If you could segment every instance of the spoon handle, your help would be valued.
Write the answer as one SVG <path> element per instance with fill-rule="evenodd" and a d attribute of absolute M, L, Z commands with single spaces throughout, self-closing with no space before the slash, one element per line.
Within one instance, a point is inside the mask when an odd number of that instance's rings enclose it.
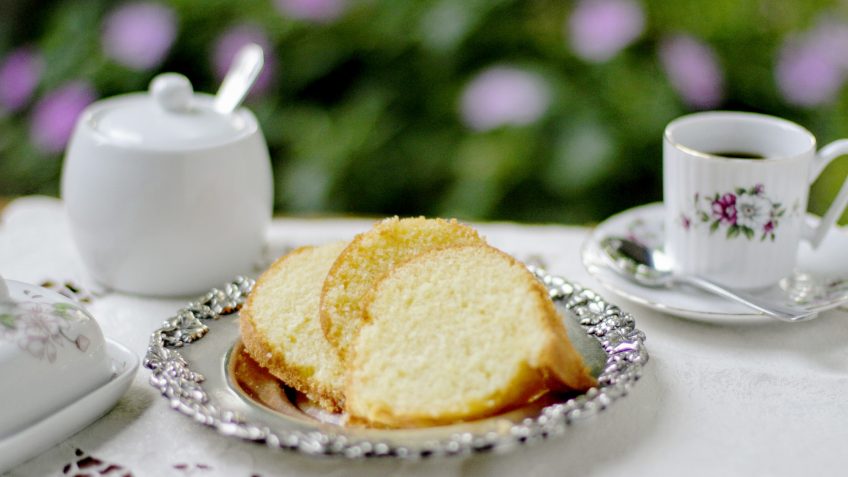
<path fill-rule="evenodd" d="M 685 283 L 690 285 L 726 298 L 734 300 L 775 318 L 785 321 L 795 322 L 810 319 L 816 316 L 816 312 L 812 312 L 808 310 L 800 309 L 769 302 L 747 292 L 736 290 L 731 290 L 700 277 L 684 275 L 675 277 L 678 282 Z"/>
<path fill-rule="evenodd" d="M 260 46 L 250 43 L 239 50 L 234 59 L 231 67 L 224 79 L 216 95 L 213 106 L 216 111 L 222 114 L 229 114 L 236 110 L 242 102 L 262 69 L 264 61 L 263 51 Z"/>

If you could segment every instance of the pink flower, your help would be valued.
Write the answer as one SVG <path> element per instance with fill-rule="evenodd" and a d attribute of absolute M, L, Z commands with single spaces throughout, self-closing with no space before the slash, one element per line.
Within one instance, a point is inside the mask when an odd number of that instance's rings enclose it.
<path fill-rule="evenodd" d="M 28 47 L 21 47 L 11 52 L 0 65 L 0 105 L 11 111 L 16 111 L 24 107 L 31 97 L 39 81 L 43 67 L 43 60 L 38 52 Z"/>
<path fill-rule="evenodd" d="M 833 55 L 829 48 L 823 48 L 822 43 L 812 42 L 805 38 L 790 38 L 784 43 L 779 54 L 778 63 L 775 71 L 777 84 L 779 90 L 787 102 L 800 106 L 813 106 L 834 101 L 846 78 L 845 71 L 834 59 Z"/>
<path fill-rule="evenodd" d="M 715 107 L 721 102 L 723 95 L 723 74 L 713 50 L 706 44 L 688 35 L 678 35 L 665 39 L 661 44 L 659 53 L 661 62 L 672 86 L 687 104 L 693 107 L 705 109 Z"/>
<path fill-rule="evenodd" d="M 810 32 L 806 35 L 805 42 L 818 50 L 823 52 L 828 55 L 833 63 L 844 69 L 848 67 L 848 23 L 846 23 L 834 20 L 830 17 L 823 17 Z"/>
<path fill-rule="evenodd" d="M 17 335 L 18 347 L 22 350 L 27 352 L 38 359 L 47 358 L 49 362 L 54 362 L 57 355 L 57 345 L 62 345 L 61 338 L 62 324 L 55 317 L 48 313 L 40 305 L 36 304 L 27 309 L 24 314 L 19 315 L 17 322 L 18 331 Z"/>
<path fill-rule="evenodd" d="M 275 6 L 282 15 L 288 16 L 297 19 L 310 21 L 318 23 L 328 23 L 334 21 L 344 13 L 346 6 L 346 0 L 275 0 Z"/>
<path fill-rule="evenodd" d="M 845 79 L 845 72 L 831 61 L 827 53 L 809 45 L 787 44 L 782 48 L 776 71 L 778 88 L 786 101 L 799 106 L 811 106 L 827 103 L 834 101 Z"/>
<path fill-rule="evenodd" d="M 147 70 L 159 65 L 165 58 L 176 36 L 176 16 L 170 8 L 157 3 L 129 3 L 118 7 L 109 14 L 105 20 L 101 39 L 104 52 L 118 63 L 135 70 Z"/>
<path fill-rule="evenodd" d="M 711 208 L 714 217 L 727 224 L 732 225 L 736 224 L 737 219 L 736 202 L 736 196 L 732 194 L 728 193 L 723 196 L 713 201 Z"/>
<path fill-rule="evenodd" d="M 471 129 L 483 131 L 506 125 L 525 125 L 535 122 L 546 112 L 550 103 L 550 94 L 548 85 L 541 77 L 531 72 L 508 66 L 491 67 L 479 74 L 466 86 L 461 98 L 460 110 L 463 121 Z"/>
<path fill-rule="evenodd" d="M 764 185 L 762 184 L 756 184 L 753 189 L 753 194 L 756 195 L 762 195 L 764 191 Z"/>
<path fill-rule="evenodd" d="M 681 214 L 680 217 L 680 222 L 684 230 L 689 230 L 691 226 L 691 219 L 687 216 L 685 214 Z"/>
<path fill-rule="evenodd" d="M 248 43 L 254 43 L 262 47 L 264 54 L 264 66 L 250 92 L 251 96 L 261 95 L 270 87 L 276 67 L 276 60 L 269 40 L 265 32 L 261 27 L 251 24 L 240 24 L 229 29 L 219 37 L 214 46 L 212 61 L 216 75 L 220 81 L 225 76 L 237 52 Z"/>
<path fill-rule="evenodd" d="M 89 83 L 83 81 L 69 82 L 44 96 L 34 107 L 30 125 L 30 136 L 33 143 L 40 149 L 49 153 L 62 152 L 72 132 L 78 117 L 85 107 L 96 99 L 95 91 Z"/>
<path fill-rule="evenodd" d="M 577 6 L 569 18 L 566 26 L 570 44 L 575 54 L 586 61 L 595 62 L 603 62 L 609 60 L 634 41 L 643 33 L 645 20 L 641 5 L 634 0 L 582 0 Z"/>
<path fill-rule="evenodd" d="M 774 229 L 774 223 L 773 221 L 769 221 L 764 225 L 763 229 L 763 233 L 766 234 L 770 234 Z"/>

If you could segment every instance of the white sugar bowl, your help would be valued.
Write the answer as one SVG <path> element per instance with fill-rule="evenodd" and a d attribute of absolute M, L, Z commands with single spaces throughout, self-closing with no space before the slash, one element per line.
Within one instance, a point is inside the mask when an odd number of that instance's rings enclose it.
<path fill-rule="evenodd" d="M 194 92 L 187 78 L 171 73 L 155 77 L 148 91 L 118 96 L 95 102 L 84 111 L 75 128 L 64 160 L 61 187 L 73 238 L 86 267 L 94 279 L 107 287 L 136 294 L 174 296 L 200 293 L 250 271 L 260 258 L 272 212 L 273 189 L 271 167 L 266 143 L 254 115 L 244 107 L 222 113 L 215 105 L 215 96 Z"/>

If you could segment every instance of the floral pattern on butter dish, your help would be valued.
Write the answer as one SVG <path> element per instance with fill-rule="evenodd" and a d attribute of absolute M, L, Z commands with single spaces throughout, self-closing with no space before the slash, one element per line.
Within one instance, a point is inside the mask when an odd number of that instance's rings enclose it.
<path fill-rule="evenodd" d="M 14 304 L 0 303 L 0 341 L 14 342 L 23 351 L 40 360 L 44 359 L 51 363 L 55 362 L 60 348 L 72 346 L 81 352 L 86 352 L 92 340 L 85 334 L 71 335 L 72 323 L 93 319 L 81 307 L 68 303 L 41 303 L 30 301 Z"/>
<path fill-rule="evenodd" d="M 710 234 L 723 232 L 728 239 L 744 238 L 748 240 L 772 241 L 776 240 L 776 230 L 788 211 L 783 204 L 767 197 L 763 184 L 758 184 L 748 188 L 737 188 L 731 192 L 717 193 L 710 195 L 695 194 L 693 199 L 694 211 L 690 214 L 681 214 L 678 223 L 687 230 L 708 225 Z"/>

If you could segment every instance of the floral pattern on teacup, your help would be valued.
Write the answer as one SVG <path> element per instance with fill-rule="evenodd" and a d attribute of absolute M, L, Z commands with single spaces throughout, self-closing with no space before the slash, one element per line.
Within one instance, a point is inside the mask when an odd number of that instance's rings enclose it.
<path fill-rule="evenodd" d="M 93 319 L 84 309 L 74 304 L 62 302 L 50 303 L 41 303 L 34 300 L 15 303 L 0 303 L 0 341 L 14 342 L 23 351 L 40 360 L 45 359 L 51 363 L 55 362 L 59 349 L 69 344 L 81 352 L 86 352 L 92 340 L 84 334 L 71 335 L 72 324 Z"/>
<path fill-rule="evenodd" d="M 708 225 L 710 234 L 723 230 L 727 239 L 742 237 L 748 240 L 772 241 L 776 240 L 776 231 L 782 218 L 786 215 L 787 210 L 783 204 L 766 196 L 764 187 L 761 183 L 748 188 L 740 187 L 731 192 L 717 193 L 710 195 L 695 194 L 693 199 L 694 211 L 690 214 L 682 213 L 678 221 L 685 230 Z"/>

